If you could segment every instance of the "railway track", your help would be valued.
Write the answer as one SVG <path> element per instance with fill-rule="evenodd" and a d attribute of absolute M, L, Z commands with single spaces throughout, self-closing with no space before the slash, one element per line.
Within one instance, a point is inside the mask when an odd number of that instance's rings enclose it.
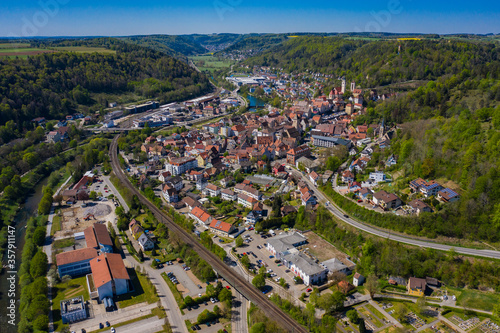
<path fill-rule="evenodd" d="M 109 150 L 113 171 L 120 181 L 136 195 L 143 204 L 147 206 L 150 210 L 161 223 L 165 224 L 167 228 L 176 233 L 184 242 L 190 246 L 221 276 L 234 288 L 240 292 L 243 296 L 251 301 L 257 306 L 271 319 L 276 321 L 284 328 L 293 333 L 308 333 L 307 329 L 300 325 L 280 309 L 256 288 L 242 277 L 228 267 L 216 256 L 196 240 L 192 235 L 177 224 L 165 213 L 153 204 L 132 185 L 126 176 L 119 163 L 117 141 L 120 135 L 116 135 L 112 142 Z"/>

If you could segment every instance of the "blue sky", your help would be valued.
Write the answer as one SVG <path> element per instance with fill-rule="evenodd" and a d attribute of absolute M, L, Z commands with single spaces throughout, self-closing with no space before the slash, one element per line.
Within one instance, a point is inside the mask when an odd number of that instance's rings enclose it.
<path fill-rule="evenodd" d="M 97 36 L 118 36 L 142 34 L 188 34 L 195 33 L 304 32 L 372 32 L 377 31 L 394 32 L 447 33 L 500 33 L 500 1 L 486 1 L 475 3 L 461 0 L 441 2 L 424 0 L 340 1 L 302 1 L 290 0 L 286 1 L 238 0 L 185 0 L 181 1 L 163 0 L 144 0 L 140 1 L 122 0 L 19 0 L 15 1 L 4 0 L 0 2 L 0 36 Z"/>

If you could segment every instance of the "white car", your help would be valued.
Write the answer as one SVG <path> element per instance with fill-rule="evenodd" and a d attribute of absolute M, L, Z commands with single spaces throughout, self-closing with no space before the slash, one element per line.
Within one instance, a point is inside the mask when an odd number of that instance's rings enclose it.
<path fill-rule="evenodd" d="M 111 328 L 111 333 L 116 333 L 115 329 L 112 327 Z"/>
<path fill-rule="evenodd" d="M 266 272 L 271 273 L 274 271 L 272 269 L 267 269 L 269 270 Z"/>

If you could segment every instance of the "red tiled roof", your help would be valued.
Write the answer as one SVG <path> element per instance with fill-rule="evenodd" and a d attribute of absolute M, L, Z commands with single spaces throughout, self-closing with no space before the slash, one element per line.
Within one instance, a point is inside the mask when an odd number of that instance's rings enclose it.
<path fill-rule="evenodd" d="M 86 248 L 80 249 L 72 251 L 67 252 L 63 252 L 56 255 L 56 261 L 58 266 L 69 264 L 90 259 L 97 257 L 97 250 L 91 246 Z"/>

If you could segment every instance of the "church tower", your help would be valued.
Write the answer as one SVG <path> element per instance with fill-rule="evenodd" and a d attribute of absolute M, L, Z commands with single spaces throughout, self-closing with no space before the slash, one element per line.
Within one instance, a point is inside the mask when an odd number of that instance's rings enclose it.
<path fill-rule="evenodd" d="M 355 82 L 351 82 L 351 89 L 350 89 L 352 93 L 356 88 L 356 86 Z"/>
<path fill-rule="evenodd" d="M 346 79 L 344 78 L 342 78 L 342 85 L 341 90 L 343 94 L 345 93 L 346 85 Z"/>

